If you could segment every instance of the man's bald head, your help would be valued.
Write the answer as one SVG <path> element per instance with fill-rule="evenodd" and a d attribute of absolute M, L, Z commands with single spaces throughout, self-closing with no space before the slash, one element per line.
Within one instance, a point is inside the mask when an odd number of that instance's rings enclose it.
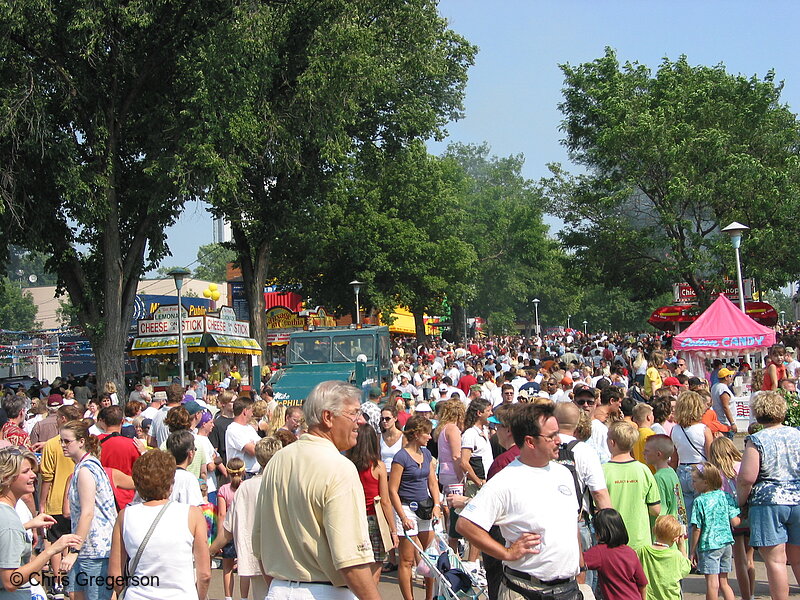
<path fill-rule="evenodd" d="M 581 410 L 577 405 L 572 402 L 563 402 L 557 404 L 554 411 L 554 415 L 558 421 L 559 431 L 568 432 L 573 432 L 577 426 L 580 419 Z"/>

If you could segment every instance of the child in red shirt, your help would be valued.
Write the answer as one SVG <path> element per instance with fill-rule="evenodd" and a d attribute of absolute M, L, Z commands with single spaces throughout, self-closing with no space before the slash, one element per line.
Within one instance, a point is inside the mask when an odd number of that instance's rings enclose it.
<path fill-rule="evenodd" d="M 627 545 L 629 537 L 621 515 L 615 509 L 601 509 L 595 517 L 595 527 L 598 544 L 587 550 L 583 554 L 586 568 L 599 571 L 599 586 L 604 598 L 618 600 L 645 600 L 648 581 L 635 551 Z"/>

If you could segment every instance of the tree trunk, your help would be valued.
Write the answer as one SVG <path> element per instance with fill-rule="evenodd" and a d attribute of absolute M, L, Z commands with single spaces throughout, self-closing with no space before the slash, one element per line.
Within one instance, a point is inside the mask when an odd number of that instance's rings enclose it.
<path fill-rule="evenodd" d="M 271 247 L 269 242 L 264 242 L 257 248 L 254 256 L 246 233 L 239 222 L 231 222 L 232 234 L 236 247 L 241 269 L 245 294 L 248 302 L 248 311 L 251 329 L 251 336 L 262 346 L 262 354 L 258 356 L 259 365 L 263 366 L 266 359 L 265 355 L 267 346 L 266 306 L 263 290 L 269 271 L 271 255 Z"/>
<path fill-rule="evenodd" d="M 424 315 L 423 311 L 413 311 L 414 318 L 416 338 L 418 346 L 423 345 L 427 345 L 427 336 L 426 332 L 424 319 Z"/>

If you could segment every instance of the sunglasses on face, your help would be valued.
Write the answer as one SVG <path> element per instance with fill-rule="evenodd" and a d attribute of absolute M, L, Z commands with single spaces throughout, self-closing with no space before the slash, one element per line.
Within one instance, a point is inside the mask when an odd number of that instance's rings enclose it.
<path fill-rule="evenodd" d="M 580 406 L 587 406 L 585 405 L 592 406 L 596 404 L 595 400 L 587 400 L 579 399 L 581 400 L 576 400 L 575 403 Z"/>

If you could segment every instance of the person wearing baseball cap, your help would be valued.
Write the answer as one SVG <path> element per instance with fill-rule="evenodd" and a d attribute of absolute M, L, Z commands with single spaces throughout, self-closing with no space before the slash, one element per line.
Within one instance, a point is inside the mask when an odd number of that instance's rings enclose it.
<path fill-rule="evenodd" d="M 677 377 L 672 376 L 664 379 L 663 383 L 663 387 L 669 388 L 672 396 L 676 396 L 682 391 L 684 391 L 685 385 L 681 383 Z"/>
<path fill-rule="evenodd" d="M 722 433 L 732 440 L 737 430 L 736 422 L 732 413 L 731 404 L 734 395 L 730 387 L 734 377 L 735 371 L 723 367 L 718 372 L 718 376 L 719 382 L 712 386 L 711 391 L 712 403 L 711 407 L 715 412 L 720 423 L 729 427 L 729 431 Z"/>
<path fill-rule="evenodd" d="M 47 441 L 58 434 L 57 414 L 58 408 L 63 405 L 63 396 L 57 393 L 52 393 L 47 400 L 47 405 L 48 413 L 46 417 L 33 425 L 30 436 L 30 443 L 33 445 L 39 444 L 43 445 Z"/>

